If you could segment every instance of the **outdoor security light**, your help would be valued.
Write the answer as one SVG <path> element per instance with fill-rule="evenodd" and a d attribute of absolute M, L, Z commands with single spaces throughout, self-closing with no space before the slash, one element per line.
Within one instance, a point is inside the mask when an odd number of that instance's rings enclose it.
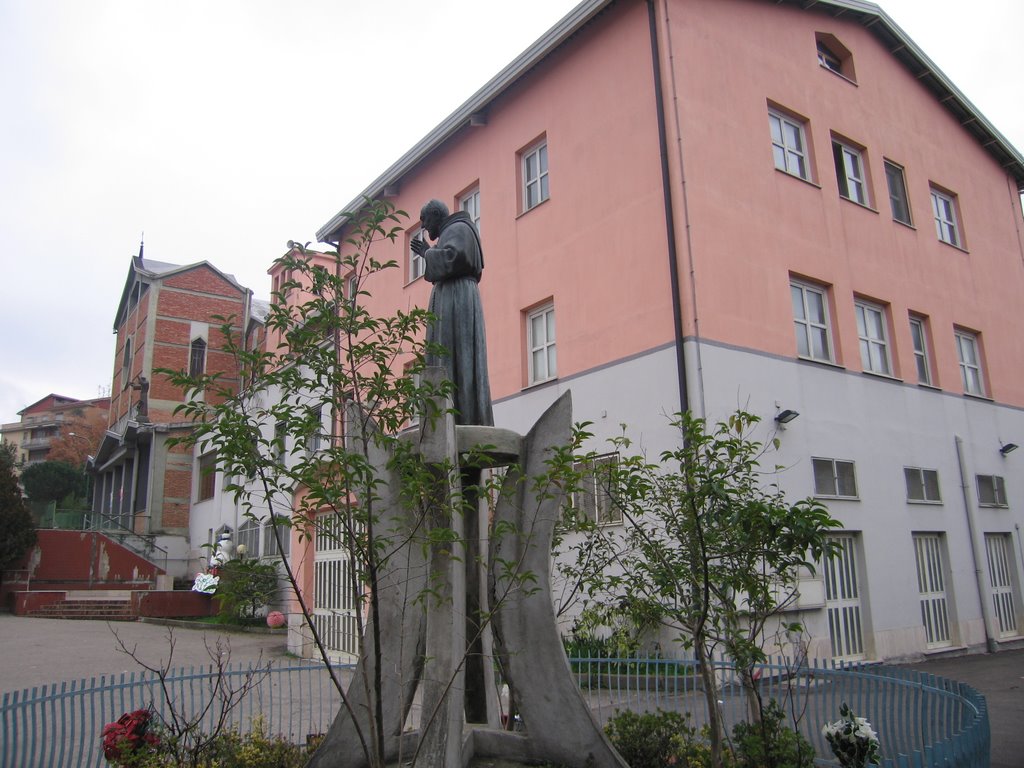
<path fill-rule="evenodd" d="M 782 425 L 788 424 L 800 415 L 796 410 L 786 409 L 781 411 L 776 415 L 774 420 L 779 424 Z"/>
<path fill-rule="evenodd" d="M 1005 456 L 1015 450 L 1019 447 L 1016 443 L 1007 443 L 1003 445 L 999 450 L 1002 455 Z"/>

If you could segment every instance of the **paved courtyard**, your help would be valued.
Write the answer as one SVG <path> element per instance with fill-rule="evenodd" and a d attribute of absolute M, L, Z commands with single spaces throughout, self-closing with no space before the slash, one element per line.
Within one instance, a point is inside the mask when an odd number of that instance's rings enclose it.
<path fill-rule="evenodd" d="M 210 649 L 215 650 L 219 638 L 224 652 L 230 652 L 232 662 L 281 659 L 287 655 L 284 635 L 224 632 L 215 626 L 208 629 L 174 628 L 146 623 L 115 623 L 27 618 L 0 613 L 0 692 L 18 690 L 44 684 L 86 678 L 108 673 L 140 671 L 139 665 L 119 649 L 115 634 L 147 664 L 160 665 L 170 655 L 170 636 L 174 641 L 173 658 L 169 664 L 174 667 L 210 664 Z M 989 704 L 992 735 L 992 768 L 1021 768 L 1024 760 L 1024 648 L 991 655 L 984 654 L 938 659 L 906 666 L 968 683 L 983 693 Z"/>

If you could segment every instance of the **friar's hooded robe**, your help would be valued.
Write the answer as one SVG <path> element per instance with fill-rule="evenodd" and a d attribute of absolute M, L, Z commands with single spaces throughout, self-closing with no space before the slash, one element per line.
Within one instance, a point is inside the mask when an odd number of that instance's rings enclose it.
<path fill-rule="evenodd" d="M 493 419 L 487 363 L 484 319 L 478 285 L 484 265 L 481 243 L 475 226 L 468 213 L 461 211 L 447 216 L 441 224 L 439 237 L 435 245 L 425 251 L 425 279 L 433 285 L 428 308 L 435 318 L 427 332 L 427 341 L 444 347 L 449 354 L 442 356 L 428 353 L 426 364 L 444 367 L 455 388 L 454 397 L 457 424 L 491 426 Z"/>

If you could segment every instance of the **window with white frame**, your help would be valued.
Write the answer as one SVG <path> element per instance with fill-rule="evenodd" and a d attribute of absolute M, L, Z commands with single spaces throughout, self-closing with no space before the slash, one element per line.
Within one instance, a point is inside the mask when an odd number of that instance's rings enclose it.
<path fill-rule="evenodd" d="M 408 282 L 411 282 L 423 276 L 425 272 L 425 257 L 415 252 L 412 247 L 412 243 L 418 240 L 424 240 L 426 232 L 421 226 L 409 232 L 407 249 L 408 259 Z"/>
<path fill-rule="evenodd" d="M 993 475 L 979 475 L 976 476 L 979 506 L 1007 507 L 1008 505 L 1004 481 L 1004 477 Z"/>
<path fill-rule="evenodd" d="M 804 123 L 777 110 L 769 109 L 769 122 L 775 167 L 779 170 L 809 181 L 810 177 L 810 165 L 807 153 L 807 143 Z"/>
<path fill-rule="evenodd" d="M 548 149 L 545 141 L 535 145 L 521 154 L 521 174 L 523 187 L 522 194 L 522 205 L 524 213 L 543 202 L 549 198 L 548 160 Z"/>
<path fill-rule="evenodd" d="M 529 352 L 529 360 L 528 383 L 533 384 L 553 379 L 557 376 L 557 364 L 555 334 L 555 310 L 551 303 L 527 313 L 527 340 Z"/>
<path fill-rule="evenodd" d="M 905 180 L 904 168 L 886 159 L 884 164 L 891 208 L 893 219 L 907 225 L 912 225 L 909 201 Z"/>
<path fill-rule="evenodd" d="M 841 58 L 833 52 L 824 42 L 818 40 L 817 47 L 817 57 L 820 65 L 833 71 L 841 74 L 842 70 Z"/>
<path fill-rule="evenodd" d="M 480 197 L 480 189 L 477 187 L 461 196 L 459 200 L 459 209 L 469 214 L 479 234 L 481 232 Z"/>
<path fill-rule="evenodd" d="M 345 296 L 349 303 L 354 306 L 357 302 L 359 283 L 359 277 L 354 273 L 348 276 L 345 281 Z"/>
<path fill-rule="evenodd" d="M 826 362 L 833 362 L 830 325 L 827 296 L 825 288 L 793 280 L 791 284 L 791 295 L 798 355 L 804 358 Z"/>
<path fill-rule="evenodd" d="M 858 498 L 855 474 L 855 465 L 853 461 L 838 460 L 830 458 L 812 458 L 814 480 L 815 496 L 843 498 Z"/>
<path fill-rule="evenodd" d="M 322 419 L 322 405 L 318 405 L 310 408 L 309 418 L 311 423 L 309 425 L 310 430 L 306 438 L 306 452 L 308 456 L 312 456 L 320 450 L 322 445 L 323 432 Z"/>
<path fill-rule="evenodd" d="M 931 198 L 938 240 L 962 248 L 962 240 L 956 210 L 956 201 L 954 196 L 931 187 Z"/>
<path fill-rule="evenodd" d="M 926 324 L 926 320 L 922 317 L 911 316 L 909 321 L 918 380 L 919 384 L 931 385 L 933 380 L 930 357 L 928 350 L 928 334 Z"/>
<path fill-rule="evenodd" d="M 287 454 L 287 424 L 283 421 L 277 421 L 274 426 L 273 449 L 273 456 L 275 461 L 281 465 L 285 465 Z"/>
<path fill-rule="evenodd" d="M 869 204 L 864 159 L 862 150 L 846 143 L 833 139 L 832 146 L 839 192 L 842 197 L 865 206 Z"/>
<path fill-rule="evenodd" d="M 857 299 L 855 303 L 855 310 L 863 371 L 885 375 L 891 375 L 891 365 L 887 338 L 885 309 L 878 305 Z"/>
<path fill-rule="evenodd" d="M 978 334 L 964 330 L 956 330 L 954 334 L 964 393 L 972 395 L 982 396 L 986 394 L 982 373 Z"/>
<path fill-rule="evenodd" d="M 906 489 L 908 502 L 931 503 L 941 503 L 938 476 L 937 470 L 914 467 L 904 467 Z"/>
<path fill-rule="evenodd" d="M 580 480 L 580 490 L 574 494 L 573 503 L 578 510 L 597 525 L 610 525 L 621 524 L 623 520 L 621 508 L 615 504 L 613 485 L 618 458 L 617 452 L 595 457 L 589 461 L 576 464 L 573 469 L 583 474 Z"/>
<path fill-rule="evenodd" d="M 820 66 L 851 81 L 856 82 L 853 58 L 851 52 L 840 40 L 830 33 L 816 31 L 815 35 L 817 55 L 817 59 Z"/>

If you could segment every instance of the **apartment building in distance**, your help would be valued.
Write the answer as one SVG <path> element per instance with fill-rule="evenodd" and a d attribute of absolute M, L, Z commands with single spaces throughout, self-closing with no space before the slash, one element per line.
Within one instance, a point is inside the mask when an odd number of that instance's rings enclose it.
<path fill-rule="evenodd" d="M 64 427 L 86 417 L 87 412 L 97 410 L 105 415 L 109 408 L 110 399 L 106 397 L 82 400 L 51 393 L 18 412 L 20 421 L 0 425 L 0 438 L 16 447 L 18 463 L 24 465 L 47 461 L 51 443 L 60 436 Z"/>
<path fill-rule="evenodd" d="M 842 522 L 838 558 L 804 582 L 791 616 L 806 626 L 812 655 L 844 660 L 897 658 L 1024 645 L 1021 450 L 1024 439 L 1024 219 L 1021 207 L 1024 159 L 880 7 L 860 0 L 824 0 L 812 4 L 783 0 L 585 0 L 362 191 L 412 212 L 435 196 L 478 220 L 487 263 L 481 282 L 496 425 L 524 432 L 556 397 L 571 389 L 576 421 L 591 421 L 597 450 L 624 425 L 652 456 L 678 439 L 665 415 L 687 409 L 714 422 L 741 407 L 763 417 L 760 439 L 780 438 L 778 483 L 790 498 L 818 496 Z M 419 223 L 410 219 L 406 236 L 376 254 L 405 265 L 391 283 L 371 286 L 370 312 L 427 303 L 422 261 L 408 248 Z M 326 243 L 344 239 L 346 218 L 339 212 L 317 234 Z M 614 514 L 597 504 L 598 522 L 617 526 Z"/>

